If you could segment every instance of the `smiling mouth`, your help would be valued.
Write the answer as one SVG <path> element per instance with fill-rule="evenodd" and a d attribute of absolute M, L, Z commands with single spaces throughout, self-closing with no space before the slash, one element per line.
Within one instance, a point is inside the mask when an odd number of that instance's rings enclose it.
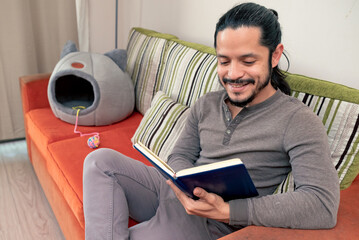
<path fill-rule="evenodd" d="M 247 85 L 252 84 L 254 85 L 255 81 L 253 79 L 249 79 L 233 80 L 226 78 L 224 78 L 223 81 L 224 83 L 229 85 L 234 88 L 241 88 Z"/>
<path fill-rule="evenodd" d="M 250 84 L 251 83 L 247 82 L 245 83 L 228 83 L 230 86 L 236 88 L 240 88 Z"/>

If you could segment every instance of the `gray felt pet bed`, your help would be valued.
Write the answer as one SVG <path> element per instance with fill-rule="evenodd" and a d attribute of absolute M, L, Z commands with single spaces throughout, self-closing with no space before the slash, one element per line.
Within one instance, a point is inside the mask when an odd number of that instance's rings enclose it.
<path fill-rule="evenodd" d="M 130 77 L 126 71 L 126 51 L 117 49 L 105 54 L 83 52 L 79 52 L 74 43 L 69 41 L 65 45 L 62 52 L 60 60 L 55 67 L 50 79 L 48 87 L 48 97 L 51 108 L 55 116 L 68 123 L 75 124 L 77 111 L 80 109 L 78 116 L 78 125 L 94 126 L 106 125 L 123 120 L 132 113 L 135 104 L 134 89 L 133 84 Z"/>

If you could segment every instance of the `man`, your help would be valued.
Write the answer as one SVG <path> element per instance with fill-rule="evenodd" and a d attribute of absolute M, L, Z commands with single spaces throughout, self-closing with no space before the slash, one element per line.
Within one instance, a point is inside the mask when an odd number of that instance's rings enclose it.
<path fill-rule="evenodd" d="M 297 228 L 330 228 L 335 225 L 339 199 L 339 185 L 336 172 L 331 161 L 326 133 L 320 120 L 304 105 L 297 100 L 287 95 L 290 90 L 278 68 L 278 63 L 284 48 L 282 44 L 280 27 L 274 12 L 256 4 L 246 3 L 237 6 L 227 12 L 217 23 L 215 37 L 215 44 L 218 60 L 218 76 L 225 90 L 209 93 L 198 100 L 191 110 L 186 126 L 168 160 L 169 164 L 176 170 L 238 157 L 244 162 L 259 192 L 259 197 L 233 200 L 226 202 L 219 196 L 197 187 L 193 192 L 200 200 L 190 199 L 173 184 L 167 181 L 153 168 L 147 167 L 112 150 L 97 150 L 86 158 L 84 169 L 84 205 L 87 239 L 181 239 L 216 239 L 248 225 L 255 225 Z M 292 169 L 296 188 L 294 192 L 275 195 L 271 194 Z M 141 223 L 129 229 L 127 227 L 128 215 Z"/>

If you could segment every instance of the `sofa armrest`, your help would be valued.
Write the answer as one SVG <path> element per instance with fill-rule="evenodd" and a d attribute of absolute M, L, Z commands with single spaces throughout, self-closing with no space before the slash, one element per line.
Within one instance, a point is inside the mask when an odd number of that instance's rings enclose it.
<path fill-rule="evenodd" d="M 48 101 L 47 92 L 47 87 L 51 73 L 42 73 L 44 74 L 39 74 L 23 76 L 19 78 L 22 100 L 23 108 L 23 112 L 26 113 L 31 110 L 34 109 L 48 107 L 50 106 Z"/>
<path fill-rule="evenodd" d="M 341 197 L 338 214 L 337 224 L 333 229 L 313 230 L 286 229 L 282 228 L 276 228 L 256 226 L 250 226 L 221 238 L 221 240 L 249 239 L 253 240 L 272 239 L 303 239 L 307 240 L 324 239 L 330 240 L 343 239 L 357 239 L 358 235 L 359 217 L 359 198 L 357 197 L 359 193 L 359 174 L 349 188 L 341 191 Z"/>

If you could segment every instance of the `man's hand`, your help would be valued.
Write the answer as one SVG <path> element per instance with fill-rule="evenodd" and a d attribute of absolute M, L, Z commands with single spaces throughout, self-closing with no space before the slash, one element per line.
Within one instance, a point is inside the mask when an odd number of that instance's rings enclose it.
<path fill-rule="evenodd" d="M 167 184 L 171 187 L 179 200 L 182 204 L 188 214 L 195 215 L 208 218 L 227 223 L 229 223 L 230 212 L 228 203 L 224 201 L 221 197 L 215 194 L 206 192 L 204 189 L 198 187 L 194 189 L 193 194 L 199 198 L 199 200 L 194 200 L 190 198 L 185 194 L 171 181 L 167 179 Z"/>

